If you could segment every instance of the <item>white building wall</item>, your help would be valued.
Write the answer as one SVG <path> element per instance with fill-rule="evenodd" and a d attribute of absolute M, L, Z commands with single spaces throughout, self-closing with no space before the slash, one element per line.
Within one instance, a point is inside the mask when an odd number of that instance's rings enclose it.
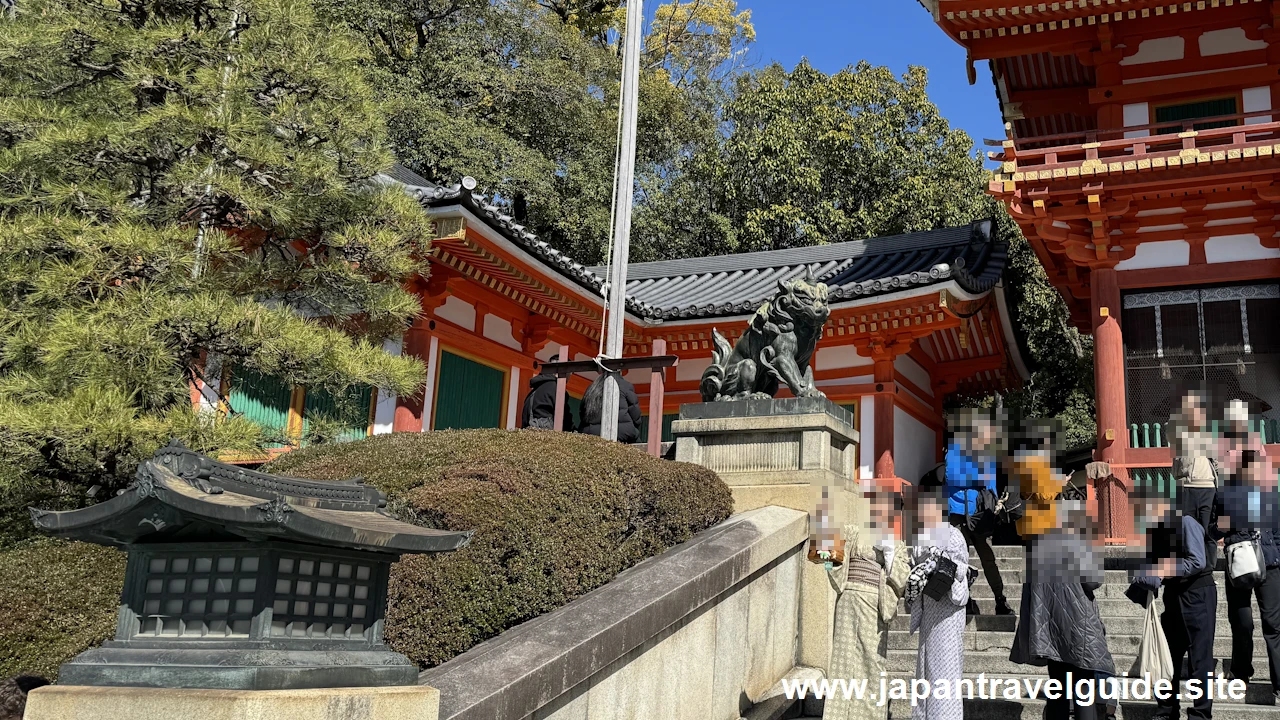
<path fill-rule="evenodd" d="M 874 455 L 875 439 L 874 416 L 874 396 L 868 395 L 862 397 L 860 401 L 859 415 L 859 478 L 864 479 L 874 478 Z"/>
<path fill-rule="evenodd" d="M 485 317 L 483 332 L 484 337 L 503 345 L 519 351 L 523 349 L 521 344 L 514 336 L 511 322 L 503 318 L 490 314 Z"/>
<path fill-rule="evenodd" d="M 894 463 L 896 475 L 914 484 L 918 483 L 922 475 L 936 464 L 936 432 L 913 417 L 901 408 L 895 408 L 894 421 Z"/>
<path fill-rule="evenodd" d="M 432 313 L 437 317 L 446 320 L 469 330 L 475 331 L 476 310 L 474 306 L 454 296 L 449 296 L 443 304 Z"/>
<path fill-rule="evenodd" d="M 373 435 L 387 434 L 392 432 L 397 395 L 384 390 L 379 390 L 375 410 L 373 429 Z M 383 350 L 389 354 L 399 356 L 402 351 L 402 338 L 384 340 Z"/>
<path fill-rule="evenodd" d="M 900 354 L 895 359 L 894 368 L 931 397 L 933 392 L 931 379 L 927 371 L 914 360 L 906 354 Z M 924 398 L 920 398 L 927 405 L 931 404 Z"/>

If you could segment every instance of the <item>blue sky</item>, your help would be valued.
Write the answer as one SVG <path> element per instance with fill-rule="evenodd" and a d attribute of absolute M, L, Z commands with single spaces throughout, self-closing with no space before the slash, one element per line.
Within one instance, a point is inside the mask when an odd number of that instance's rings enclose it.
<path fill-rule="evenodd" d="M 909 65 L 923 65 L 929 69 L 929 95 L 952 125 L 963 129 L 980 145 L 983 138 L 1003 139 L 1004 129 L 986 61 L 977 63 L 978 79 L 973 87 L 967 83 L 963 50 L 934 24 L 930 14 L 915 0 L 738 0 L 739 9 L 750 8 L 757 37 L 750 59 L 761 66 L 777 61 L 789 69 L 805 56 L 815 68 L 831 73 L 864 59 L 876 65 L 885 65 L 901 76 Z"/>

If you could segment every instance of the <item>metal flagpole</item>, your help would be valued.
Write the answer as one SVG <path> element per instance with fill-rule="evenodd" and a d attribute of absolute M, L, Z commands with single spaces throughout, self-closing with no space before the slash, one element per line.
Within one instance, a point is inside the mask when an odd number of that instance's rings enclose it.
<path fill-rule="evenodd" d="M 604 354 L 606 358 L 622 358 L 629 241 L 634 180 L 639 72 L 643 18 L 643 0 L 627 0 L 626 24 L 623 51 L 623 64 L 620 99 L 621 133 L 615 190 L 615 206 L 613 240 L 611 251 Z M 602 437 L 609 440 L 617 440 L 620 394 L 616 376 L 611 374 L 604 387 L 602 414 Z"/>

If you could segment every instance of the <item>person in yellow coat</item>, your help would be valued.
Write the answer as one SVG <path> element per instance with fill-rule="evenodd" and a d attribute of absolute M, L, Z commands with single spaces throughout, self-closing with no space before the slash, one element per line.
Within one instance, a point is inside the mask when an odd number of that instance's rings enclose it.
<path fill-rule="evenodd" d="M 1017 484 L 1018 490 L 1023 502 L 1024 514 L 1016 523 L 1018 533 L 1026 543 L 1046 533 L 1058 525 L 1056 498 L 1062 490 L 1066 478 L 1053 465 L 1051 437 L 1053 430 L 1049 424 L 1034 424 L 1028 430 L 1025 441 L 1010 460 L 1010 474 Z"/>
<path fill-rule="evenodd" d="M 881 671 L 886 669 L 889 624 L 895 614 L 909 574 L 909 560 L 906 546 L 895 538 L 891 526 L 894 517 L 901 514 L 902 500 L 896 493 L 869 492 L 864 495 L 870 503 L 870 522 L 843 525 L 844 563 L 828 568 L 829 578 L 837 594 L 833 644 L 827 679 L 869 679 L 868 691 L 861 700 L 854 697 L 847 701 L 842 694 L 825 699 L 823 720 L 885 720 L 889 707 L 887 702 L 878 706 L 878 685 Z"/>

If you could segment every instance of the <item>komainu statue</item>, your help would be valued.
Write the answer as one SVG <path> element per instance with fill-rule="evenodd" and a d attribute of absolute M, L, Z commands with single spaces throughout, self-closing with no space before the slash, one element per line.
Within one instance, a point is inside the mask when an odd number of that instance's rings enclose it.
<path fill-rule="evenodd" d="M 743 336 L 732 346 L 717 330 L 713 329 L 714 348 L 712 363 L 703 373 L 700 388 L 704 402 L 755 398 L 771 398 L 777 393 L 780 383 L 785 383 L 796 397 L 826 397 L 815 386 L 810 362 L 829 314 L 827 286 L 808 277 L 778 283 L 777 293 L 757 310 Z"/>

